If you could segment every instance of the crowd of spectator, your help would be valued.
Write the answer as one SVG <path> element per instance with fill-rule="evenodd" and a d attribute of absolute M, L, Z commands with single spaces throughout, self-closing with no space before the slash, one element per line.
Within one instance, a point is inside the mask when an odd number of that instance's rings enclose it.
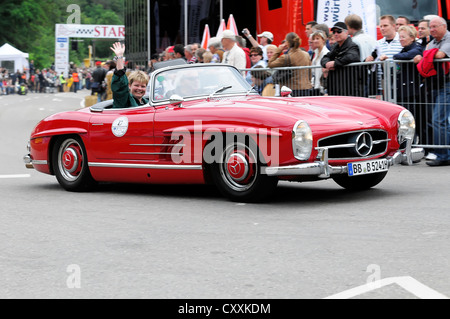
<path fill-rule="evenodd" d="M 342 67 L 355 62 L 362 62 L 383 61 L 387 59 L 394 59 L 394 55 L 409 49 L 409 44 L 400 41 L 400 27 L 403 33 L 407 33 L 409 38 L 414 35 L 414 43 L 418 44 L 413 52 L 423 51 L 428 43 L 433 40 L 429 25 L 431 20 L 421 20 L 416 28 L 405 16 L 394 17 L 389 15 L 381 16 L 379 26 L 382 38 L 378 41 L 372 36 L 363 32 L 363 23 L 361 17 L 355 14 L 350 14 L 344 21 L 336 23 L 331 29 L 326 25 L 311 21 L 306 24 L 305 32 L 309 40 L 307 44 L 302 44 L 300 38 L 296 33 L 290 32 L 282 39 L 278 45 L 274 45 L 274 35 L 269 31 L 265 31 L 254 37 L 246 27 L 243 31 L 243 36 L 236 35 L 229 30 L 225 30 L 220 37 L 214 37 L 210 39 L 206 50 L 200 47 L 200 43 L 193 43 L 185 46 L 181 44 L 167 47 L 164 52 L 153 56 L 147 70 L 150 73 L 155 62 L 177 59 L 183 59 L 188 63 L 223 63 L 230 64 L 241 70 L 243 75 L 249 83 L 262 92 L 254 76 L 258 72 L 251 72 L 254 67 L 271 68 L 284 67 L 315 66 L 307 70 L 297 70 L 293 72 L 288 80 L 278 83 L 269 78 L 269 83 L 289 86 L 293 91 L 292 96 L 309 95 L 354 95 L 365 96 L 382 94 L 383 89 L 381 78 L 383 73 L 379 64 L 376 69 L 368 72 L 360 68 L 353 84 L 342 80 L 348 77 Z M 399 87 L 404 86 L 408 78 L 399 79 Z M 405 60 L 405 54 L 398 56 L 398 60 Z M 262 74 L 272 76 L 273 70 Z M 404 94 L 400 92 L 399 97 L 403 98 Z"/>
<path fill-rule="evenodd" d="M 85 89 L 90 89 L 90 85 L 92 76 L 92 68 L 80 68 L 76 65 L 71 63 L 68 75 L 67 77 L 62 73 L 58 75 L 53 64 L 50 68 L 36 69 L 35 70 L 33 61 L 30 61 L 29 68 L 25 68 L 23 71 L 10 72 L 5 68 L 0 68 L 0 94 L 4 95 L 13 94 L 42 93 L 71 92 L 77 93 L 78 90 Z"/>

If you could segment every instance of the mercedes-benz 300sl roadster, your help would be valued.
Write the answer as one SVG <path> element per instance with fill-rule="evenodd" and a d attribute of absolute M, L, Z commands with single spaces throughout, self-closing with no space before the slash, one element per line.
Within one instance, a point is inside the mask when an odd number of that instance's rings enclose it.
<path fill-rule="evenodd" d="M 270 199 L 278 181 L 316 181 L 331 178 L 342 187 L 353 190 L 369 189 L 382 181 L 391 166 L 397 164 L 411 164 L 423 158 L 423 150 L 411 148 L 415 132 L 415 121 L 411 113 L 399 105 L 367 98 L 334 96 L 296 97 L 285 96 L 267 97 L 258 95 L 235 67 L 222 64 L 198 64 L 163 67 L 151 73 L 148 89 L 149 103 L 142 106 L 123 108 L 112 107 L 112 100 L 101 102 L 91 107 L 52 115 L 42 120 L 33 130 L 28 145 L 29 152 L 24 158 L 27 167 L 55 176 L 62 187 L 69 191 L 91 190 L 98 182 L 173 184 L 215 184 L 222 194 L 234 201 L 252 202 Z"/>

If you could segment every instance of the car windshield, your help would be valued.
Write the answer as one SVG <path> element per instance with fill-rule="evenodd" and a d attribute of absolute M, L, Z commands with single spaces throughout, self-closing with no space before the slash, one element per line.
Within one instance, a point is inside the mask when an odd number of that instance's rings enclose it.
<path fill-rule="evenodd" d="M 212 66 L 194 66 L 171 69 L 162 71 L 154 76 L 152 86 L 150 89 L 153 101 L 159 101 L 168 100 L 172 95 L 177 95 L 183 98 L 206 97 L 221 89 L 223 89 L 215 95 L 232 94 L 245 94 L 251 89 L 250 85 L 246 82 L 241 74 L 236 69 L 222 65 Z"/>

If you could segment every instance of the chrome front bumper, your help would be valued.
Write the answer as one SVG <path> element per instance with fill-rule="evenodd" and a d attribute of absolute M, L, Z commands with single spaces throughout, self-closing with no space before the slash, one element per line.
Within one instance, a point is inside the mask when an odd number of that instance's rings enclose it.
<path fill-rule="evenodd" d="M 25 164 L 26 168 L 31 169 L 35 168 L 34 167 L 32 163 L 32 160 L 30 155 L 28 154 L 23 157 L 23 160 Z"/>
<path fill-rule="evenodd" d="M 312 163 L 306 163 L 288 166 L 270 167 L 265 167 L 263 174 L 264 173 L 270 176 L 281 176 L 304 175 L 314 175 L 320 178 L 328 178 L 334 174 L 348 174 L 348 166 L 332 166 L 328 164 L 328 148 L 317 148 L 320 153 L 320 160 Z M 425 155 L 424 149 L 420 148 L 411 148 L 411 141 L 408 141 L 406 149 L 402 151 L 398 151 L 392 156 L 386 157 L 389 167 L 398 164 L 410 165 L 421 160 Z"/>
<path fill-rule="evenodd" d="M 45 160 L 33 160 L 29 153 L 23 157 L 23 160 L 25 164 L 26 168 L 33 169 L 34 169 L 34 165 L 32 164 L 39 165 L 46 165 L 49 163 Z"/>

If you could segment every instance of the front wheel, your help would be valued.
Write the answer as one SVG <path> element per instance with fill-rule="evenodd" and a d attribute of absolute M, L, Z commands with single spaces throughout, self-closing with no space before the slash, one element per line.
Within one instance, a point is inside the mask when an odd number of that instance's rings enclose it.
<path fill-rule="evenodd" d="M 346 189 L 355 191 L 360 190 L 366 190 L 378 184 L 386 177 L 387 171 L 385 172 L 375 173 L 366 175 L 354 176 L 342 175 L 338 175 L 332 176 L 333 179 L 337 184 Z"/>
<path fill-rule="evenodd" d="M 88 166 L 86 151 L 81 138 L 77 136 L 72 136 L 68 137 L 62 137 L 57 140 L 53 149 L 52 160 L 53 169 L 56 177 L 60 185 L 65 189 L 69 191 L 83 191 L 91 189 L 96 184 L 90 173 Z"/>
<path fill-rule="evenodd" d="M 258 151 L 256 146 L 252 143 L 246 143 L 234 142 L 229 144 L 224 148 L 220 158 L 220 162 L 212 164 L 211 169 L 212 178 L 215 184 L 223 195 L 233 201 L 248 202 L 260 202 L 269 199 L 278 182 L 277 177 L 270 177 L 261 173 L 261 165 L 257 155 Z M 254 145 L 250 148 L 249 144 Z"/>

